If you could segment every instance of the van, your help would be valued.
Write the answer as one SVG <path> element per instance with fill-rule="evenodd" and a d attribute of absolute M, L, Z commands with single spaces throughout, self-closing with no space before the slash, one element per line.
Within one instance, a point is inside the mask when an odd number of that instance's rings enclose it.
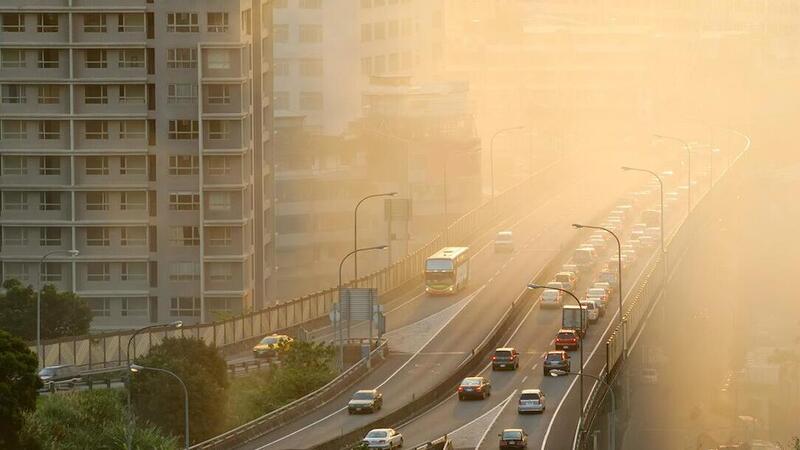
<path fill-rule="evenodd" d="M 595 261 L 597 256 L 597 252 L 593 248 L 589 247 L 582 247 L 575 250 L 572 259 L 574 263 L 583 268 L 592 266 Z"/>
<path fill-rule="evenodd" d="M 513 237 L 513 233 L 510 231 L 501 231 L 496 234 L 494 248 L 496 253 L 503 252 L 513 252 L 514 248 Z"/>

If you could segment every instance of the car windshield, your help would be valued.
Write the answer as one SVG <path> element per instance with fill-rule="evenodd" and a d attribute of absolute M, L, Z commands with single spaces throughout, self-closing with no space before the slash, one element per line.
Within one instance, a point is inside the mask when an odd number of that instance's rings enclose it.
<path fill-rule="evenodd" d="M 539 398 L 540 398 L 538 393 L 524 393 L 520 395 L 520 400 L 539 400 Z"/>
<path fill-rule="evenodd" d="M 495 352 L 495 356 L 499 358 L 510 358 L 512 355 L 511 351 L 505 350 L 501 350 L 503 351 L 497 351 Z"/>
<path fill-rule="evenodd" d="M 542 293 L 543 298 L 548 299 L 554 299 L 558 297 L 559 293 L 559 291 L 551 289 L 547 289 Z"/>
<path fill-rule="evenodd" d="M 522 432 L 518 431 L 504 431 L 502 434 L 502 439 L 505 440 L 520 440 L 522 437 Z"/>
<path fill-rule="evenodd" d="M 353 396 L 354 401 L 355 400 L 372 400 L 373 398 L 373 393 L 371 392 L 356 392 Z"/>
<path fill-rule="evenodd" d="M 428 259 L 426 262 L 426 270 L 431 271 L 453 270 L 453 264 L 452 260 L 448 259 Z"/>
<path fill-rule="evenodd" d="M 54 368 L 44 368 L 39 372 L 39 376 L 51 376 L 55 374 L 56 372 Z"/>
<path fill-rule="evenodd" d="M 277 344 L 280 340 L 280 338 L 271 336 L 270 336 L 263 338 L 260 342 L 260 344 L 265 345 L 270 345 Z"/>
<path fill-rule="evenodd" d="M 476 386 L 480 385 L 480 380 L 476 379 L 464 379 L 466 380 L 462 381 L 462 386 Z"/>
<path fill-rule="evenodd" d="M 601 296 L 605 295 L 605 290 L 601 288 L 591 288 L 588 293 L 592 296 Z"/>
<path fill-rule="evenodd" d="M 369 438 L 384 438 L 388 436 L 388 432 L 381 430 L 373 430 L 368 433 L 366 437 Z"/>
<path fill-rule="evenodd" d="M 556 354 L 558 353 L 554 354 L 548 354 L 546 358 L 547 358 L 547 361 L 560 361 L 562 358 L 561 354 Z"/>

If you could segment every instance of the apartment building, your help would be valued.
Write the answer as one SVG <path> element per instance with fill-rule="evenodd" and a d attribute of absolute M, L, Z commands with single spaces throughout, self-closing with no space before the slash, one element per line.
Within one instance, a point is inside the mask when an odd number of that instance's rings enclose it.
<path fill-rule="evenodd" d="M 40 281 L 39 260 L 52 251 L 78 249 L 80 256 L 53 253 L 41 267 L 41 281 L 76 293 L 88 300 L 94 315 L 93 329 L 120 329 L 180 319 L 186 323 L 205 322 L 258 307 L 270 296 L 269 278 L 273 264 L 272 162 L 271 141 L 271 2 L 260 0 L 155 1 L 151 0 L 45 0 L 32 3 L 19 0 L 7 0 L 0 4 L 0 141 L 0 267 L 3 279 L 16 278 L 35 285 Z"/>

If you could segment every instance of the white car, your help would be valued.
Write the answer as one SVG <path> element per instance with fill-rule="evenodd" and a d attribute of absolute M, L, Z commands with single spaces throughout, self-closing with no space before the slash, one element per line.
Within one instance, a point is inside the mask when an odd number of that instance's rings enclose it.
<path fill-rule="evenodd" d="M 545 411 L 545 394 L 539 389 L 523 389 L 518 402 L 518 413 L 522 414 L 530 412 L 540 413 Z"/>
<path fill-rule="evenodd" d="M 380 428 L 371 430 L 365 437 L 362 442 L 367 444 L 368 448 L 389 449 L 399 448 L 403 446 L 403 438 L 402 434 L 391 428 Z"/>
<path fill-rule="evenodd" d="M 562 292 L 557 290 L 551 289 L 545 289 L 540 296 L 540 307 L 544 308 L 551 307 L 560 307 L 562 303 Z"/>
<path fill-rule="evenodd" d="M 587 315 L 589 322 L 596 322 L 599 317 L 600 309 L 597 304 L 595 300 L 583 300 L 579 303 L 587 310 Z"/>

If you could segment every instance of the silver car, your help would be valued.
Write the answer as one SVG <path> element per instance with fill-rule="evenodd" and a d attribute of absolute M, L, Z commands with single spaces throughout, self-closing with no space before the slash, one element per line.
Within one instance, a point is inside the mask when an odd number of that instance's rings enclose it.
<path fill-rule="evenodd" d="M 522 414 L 530 412 L 537 413 L 545 412 L 545 394 L 539 389 L 524 389 L 521 393 L 518 403 L 518 413 Z"/>

